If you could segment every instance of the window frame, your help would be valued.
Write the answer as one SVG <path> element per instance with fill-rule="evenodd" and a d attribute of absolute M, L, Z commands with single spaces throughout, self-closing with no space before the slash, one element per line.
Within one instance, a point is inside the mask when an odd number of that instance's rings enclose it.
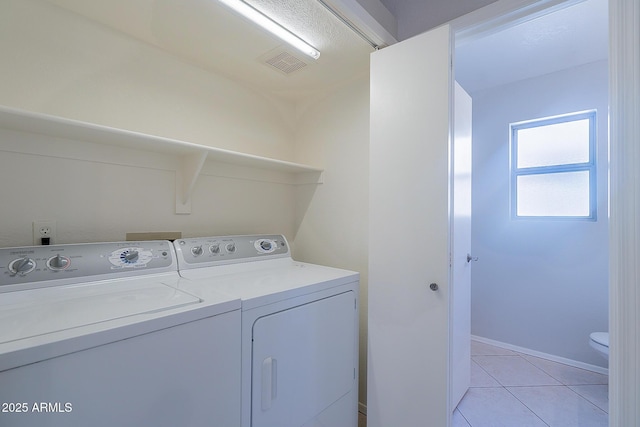
<path fill-rule="evenodd" d="M 578 221 L 582 220 L 597 221 L 597 184 L 596 161 L 597 147 L 596 110 L 589 110 L 538 119 L 523 121 L 510 124 L 510 159 L 511 189 L 510 193 L 511 203 L 511 218 L 517 220 L 565 220 Z M 519 176 L 542 175 L 548 175 L 558 173 L 587 171 L 589 175 L 589 216 L 531 215 L 518 215 L 517 210 L 518 193 L 517 182 Z M 589 162 L 575 163 L 546 166 L 525 167 L 517 168 L 518 144 L 517 139 L 519 130 L 545 126 L 580 120 L 589 119 Z"/>

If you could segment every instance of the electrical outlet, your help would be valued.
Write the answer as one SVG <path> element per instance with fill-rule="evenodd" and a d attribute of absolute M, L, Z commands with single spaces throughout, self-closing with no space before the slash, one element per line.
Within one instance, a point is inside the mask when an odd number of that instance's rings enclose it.
<path fill-rule="evenodd" d="M 37 221 L 33 221 L 33 245 L 42 245 L 42 238 L 49 238 L 49 244 L 54 244 L 56 240 L 56 221 L 48 220 L 41 220 Z"/>

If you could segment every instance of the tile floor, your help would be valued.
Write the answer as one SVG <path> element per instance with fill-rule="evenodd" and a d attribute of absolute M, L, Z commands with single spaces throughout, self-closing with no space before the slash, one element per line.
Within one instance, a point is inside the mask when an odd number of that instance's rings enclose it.
<path fill-rule="evenodd" d="M 471 350 L 472 356 L 471 387 L 454 412 L 452 423 L 452 427 L 601 427 L 608 427 L 608 376 L 535 357 L 503 349 L 472 340 Z"/>
<path fill-rule="evenodd" d="M 477 341 L 472 341 L 471 346 L 472 360 L 471 387 L 454 412 L 452 422 L 452 427 L 608 427 L 608 376 L 485 344 Z M 360 413 L 358 420 L 358 427 L 366 427 L 366 416 Z"/>

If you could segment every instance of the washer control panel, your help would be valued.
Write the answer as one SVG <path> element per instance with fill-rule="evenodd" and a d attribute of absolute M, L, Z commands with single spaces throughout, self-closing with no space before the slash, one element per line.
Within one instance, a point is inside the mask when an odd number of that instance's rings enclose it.
<path fill-rule="evenodd" d="M 254 261 L 260 258 L 269 257 L 281 257 L 290 255 L 288 244 L 284 236 L 280 235 L 252 235 L 250 236 L 229 236 L 207 237 L 175 240 L 174 243 L 178 257 L 179 268 L 203 267 L 209 265 Z"/>
<path fill-rule="evenodd" d="M 177 270 L 174 248 L 169 241 L 147 241 L 143 242 L 122 242 L 77 244 L 8 248 L 0 248 L 0 281 L 0 292 L 3 286 L 62 279 L 75 279 L 87 277 L 87 281 L 92 280 L 100 280 L 102 275 L 112 278 L 131 276 L 133 271 L 148 274 Z"/>

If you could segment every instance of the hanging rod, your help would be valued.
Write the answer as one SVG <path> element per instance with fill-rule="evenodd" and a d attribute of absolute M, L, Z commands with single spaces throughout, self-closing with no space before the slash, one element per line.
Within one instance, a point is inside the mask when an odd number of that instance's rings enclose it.
<path fill-rule="evenodd" d="M 337 11 L 329 5 L 323 0 L 316 0 L 324 7 L 339 20 L 360 37 L 365 41 L 375 50 L 379 50 L 379 45 L 373 41 L 363 32 L 359 28 Z"/>

